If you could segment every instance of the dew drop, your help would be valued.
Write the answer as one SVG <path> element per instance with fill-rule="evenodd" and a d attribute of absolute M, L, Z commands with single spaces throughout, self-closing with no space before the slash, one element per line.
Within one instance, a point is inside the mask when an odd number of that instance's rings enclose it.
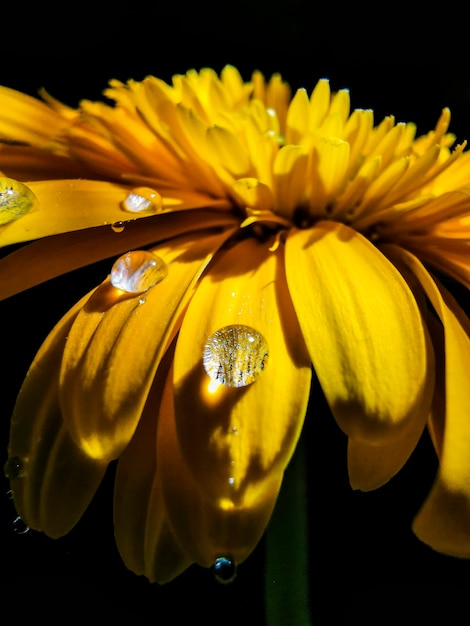
<path fill-rule="evenodd" d="M 23 535 L 25 534 L 30 530 L 28 525 L 23 521 L 21 517 L 18 516 L 13 520 L 12 525 L 13 532 L 19 535 Z"/>
<path fill-rule="evenodd" d="M 27 186 L 20 182 L 6 177 L 0 177 L 0 225 L 6 224 L 19 218 L 31 211 L 38 204 L 38 200 L 32 191 Z"/>
<path fill-rule="evenodd" d="M 168 270 L 167 266 L 164 261 L 157 256 L 147 251 L 138 250 L 129 252 L 121 256 L 114 264 L 111 270 L 110 279 L 111 284 L 116 288 L 126 292 L 135 294 L 142 293 L 146 291 L 161 281 L 167 276 Z"/>
<path fill-rule="evenodd" d="M 24 464 L 19 457 L 11 457 L 4 463 L 4 474 L 6 478 L 12 480 L 24 476 Z"/>
<path fill-rule="evenodd" d="M 117 222 L 116 222 L 111 225 L 111 229 L 116 233 L 120 233 L 124 231 L 125 227 L 125 226 L 124 222 L 120 221 L 119 221 Z"/>
<path fill-rule="evenodd" d="M 124 200 L 121 205 L 124 210 L 133 213 L 139 213 L 143 212 L 150 213 L 158 213 L 163 207 L 163 200 L 159 193 L 151 188 L 144 187 L 140 187 L 131 191 Z"/>
<path fill-rule="evenodd" d="M 212 569 L 215 579 L 220 583 L 224 584 L 228 584 L 234 581 L 236 577 L 237 573 L 237 566 L 234 560 L 228 557 L 218 557 L 213 564 Z"/>
<path fill-rule="evenodd" d="M 266 341 L 260 333 L 251 327 L 242 325 L 233 325 L 218 329 L 208 340 L 203 351 L 203 364 L 206 372 L 210 378 L 230 387 L 244 387 L 256 381 L 266 367 L 268 356 L 268 346 Z"/>

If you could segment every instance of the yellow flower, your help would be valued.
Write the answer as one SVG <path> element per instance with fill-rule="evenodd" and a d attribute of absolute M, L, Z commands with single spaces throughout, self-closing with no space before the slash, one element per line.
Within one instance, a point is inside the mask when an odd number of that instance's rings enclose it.
<path fill-rule="evenodd" d="M 6 88 L 0 88 L 0 185 L 0 245 L 17 244 L 0 262 L 0 291 L 3 298 L 71 270 L 109 257 L 111 274 L 56 325 L 32 363 L 14 409 L 7 465 L 18 513 L 29 526 L 56 538 L 68 532 L 82 516 L 111 461 L 117 459 L 114 518 L 118 548 L 127 567 L 153 581 L 167 582 L 194 562 L 210 567 L 220 556 L 243 562 L 263 535 L 302 428 L 313 372 L 319 381 L 336 422 L 349 438 L 348 457 L 351 486 L 368 491 L 386 483 L 407 461 L 427 424 L 440 462 L 436 483 L 413 523 L 416 534 L 437 551 L 470 558 L 470 344 L 468 319 L 438 277 L 444 275 L 470 287 L 470 156 L 448 131 L 450 111 L 444 110 L 433 132 L 415 138 L 415 125 L 386 118 L 375 126 L 372 110 L 350 110 L 348 90 L 331 93 L 328 80 L 320 80 L 310 95 L 301 88 L 294 95 L 277 74 L 267 82 L 258 71 L 245 83 L 235 68 L 226 66 L 219 76 L 210 69 L 174 76 L 171 86 L 153 76 L 124 84 L 112 80 L 105 94 L 113 103 L 83 101 L 75 111 L 43 92 L 43 102 Z"/>

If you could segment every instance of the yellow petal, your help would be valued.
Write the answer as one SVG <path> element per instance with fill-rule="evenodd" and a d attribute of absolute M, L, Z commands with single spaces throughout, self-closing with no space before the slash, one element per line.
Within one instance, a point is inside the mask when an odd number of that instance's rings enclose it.
<path fill-rule="evenodd" d="M 66 125 L 61 116 L 40 100 L 6 87 L 0 85 L 0 138 L 9 141 L 28 143 L 38 147 L 51 146 L 52 138 L 58 135 L 62 127 Z"/>
<path fill-rule="evenodd" d="M 370 242 L 347 226 L 331 222 L 320 222 L 314 229 L 290 232 L 286 242 L 286 265 L 289 288 L 305 339 L 319 380 L 331 409 L 339 425 L 349 437 L 370 444 L 384 444 L 396 439 L 420 410 L 426 411 L 429 401 L 425 396 L 428 377 L 432 371 L 428 366 L 425 336 L 420 314 L 413 295 L 399 272 Z"/>
<path fill-rule="evenodd" d="M 127 223 L 122 231 L 117 233 L 109 226 L 74 232 L 43 239 L 34 242 L 17 250 L 0 260 L 0 299 L 4 299 L 50 279 L 106 258 L 110 258 L 126 251 L 142 247 L 199 229 L 201 224 L 208 228 L 220 228 L 233 226 L 235 218 L 225 213 L 212 211 L 188 211 L 184 215 L 173 213 Z"/>
<path fill-rule="evenodd" d="M 15 505 L 20 516 L 30 528 L 42 531 L 54 538 L 66 534 L 79 520 L 92 498 L 106 470 L 106 465 L 86 457 L 80 449 L 74 445 L 63 424 L 59 402 L 59 370 L 62 351 L 69 330 L 84 301 L 80 301 L 60 322 L 45 341 L 32 364 L 19 394 L 12 418 L 9 448 L 9 466 L 16 458 L 20 468 L 19 476 L 11 481 Z"/>
<path fill-rule="evenodd" d="M 292 454 L 301 429 L 307 404 L 311 377 L 311 366 L 285 283 L 283 249 L 269 251 L 269 244 L 247 239 L 229 249 L 220 251 L 198 286 L 183 320 L 175 353 L 175 392 L 176 420 L 180 445 L 186 462 L 196 481 L 212 500 L 223 502 L 229 507 L 233 501 L 238 506 L 252 506 L 274 474 L 282 473 Z M 231 325 L 249 327 L 260 333 L 267 343 L 269 356 L 266 365 L 255 382 L 244 387 L 230 387 L 211 380 L 203 368 L 203 355 L 206 343 L 213 333 Z M 249 362 L 260 365 L 265 351 Z"/>
<path fill-rule="evenodd" d="M 145 575 L 150 581 L 162 584 L 174 578 L 190 565 L 191 561 L 180 548 L 169 525 L 161 490 L 156 487 L 157 456 L 156 458 L 158 413 L 164 384 L 168 371 L 168 363 L 162 362 L 137 429 L 130 443 L 119 459 L 115 481 L 114 504 L 114 521 L 116 540 L 120 554 L 126 566 L 136 574 Z M 165 357 L 164 362 L 174 353 L 170 350 Z"/>
<path fill-rule="evenodd" d="M 229 557 L 240 563 L 251 553 L 261 538 L 272 513 L 282 479 L 282 472 L 269 474 L 250 505 L 243 504 L 231 505 L 208 498 L 201 486 L 189 470 L 181 450 L 175 422 L 173 398 L 173 382 L 170 374 L 166 385 L 160 410 L 157 436 L 158 480 L 156 487 L 160 490 L 165 504 L 170 523 L 178 542 L 191 560 L 209 568 L 218 557 Z M 206 449 L 199 446 L 199 441 L 194 441 L 195 453 L 201 457 L 205 457 Z M 195 422 L 199 416 L 189 412 L 186 416 L 188 420 Z"/>
<path fill-rule="evenodd" d="M 91 176 L 91 169 L 82 163 L 61 155 L 50 153 L 35 147 L 20 145 L 0 144 L 0 170 L 7 172 L 10 177 L 23 181 L 27 181 L 53 179 L 65 179 L 88 178 Z"/>
<path fill-rule="evenodd" d="M 468 319 L 453 299 L 443 288 L 439 287 L 418 259 L 409 253 L 397 248 L 390 248 L 394 256 L 411 268 L 421 283 L 443 325 L 445 348 L 445 418 L 438 475 L 431 491 L 413 523 L 413 530 L 420 539 L 437 551 L 454 556 L 470 558 L 470 397 L 468 379 L 470 368 L 470 325 Z"/>
<path fill-rule="evenodd" d="M 177 330 L 181 314 L 190 298 L 195 283 L 214 253 L 230 234 L 230 231 L 223 234 L 201 233 L 198 241 L 191 235 L 173 239 L 153 250 L 168 266 L 168 276 L 144 294 L 125 296 L 105 281 L 83 308 L 71 329 L 65 347 L 61 375 L 61 400 L 65 421 L 74 440 L 89 456 L 108 460 L 118 457 L 134 433 L 156 370 L 167 345 Z"/>

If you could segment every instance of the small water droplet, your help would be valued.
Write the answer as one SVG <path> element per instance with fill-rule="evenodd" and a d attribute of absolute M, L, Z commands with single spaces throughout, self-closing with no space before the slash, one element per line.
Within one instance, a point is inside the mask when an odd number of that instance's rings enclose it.
<path fill-rule="evenodd" d="M 124 231 L 125 227 L 125 226 L 124 222 L 120 221 L 116 222 L 111 225 L 112 230 L 116 233 L 120 233 Z"/>
<path fill-rule="evenodd" d="M 226 584 L 233 582 L 235 580 L 237 573 L 237 566 L 234 560 L 229 557 L 218 557 L 215 561 L 212 567 L 212 570 L 215 578 L 219 583 Z"/>
<path fill-rule="evenodd" d="M 242 325 L 234 325 L 218 329 L 208 340 L 203 351 L 203 364 L 206 372 L 210 378 L 230 387 L 241 387 L 249 385 L 256 381 L 263 371 L 267 363 L 268 355 L 268 346 L 266 341 L 260 333 L 251 327 Z"/>
<path fill-rule="evenodd" d="M 145 297 L 141 297 L 140 299 L 139 297 L 139 305 L 141 305 L 145 304 L 146 300 L 146 298 Z"/>
<path fill-rule="evenodd" d="M 9 500 L 13 500 L 14 499 L 14 495 L 13 490 L 12 491 L 11 489 L 6 492 L 7 497 Z"/>
<path fill-rule="evenodd" d="M 38 201 L 35 195 L 27 186 L 20 182 L 10 178 L 4 177 L 0 177 L 0 225 L 6 224 L 21 217 L 29 212 L 38 205 Z"/>
<path fill-rule="evenodd" d="M 114 264 L 111 270 L 110 279 L 111 284 L 116 288 L 129 293 L 139 294 L 146 291 L 161 281 L 167 276 L 168 270 L 166 263 L 156 255 L 146 251 L 139 250 L 129 252 L 121 256 Z"/>
<path fill-rule="evenodd" d="M 19 535 L 23 535 L 25 534 L 30 530 L 28 525 L 23 521 L 21 517 L 18 516 L 13 520 L 12 525 L 13 532 L 14 532 Z"/>
<path fill-rule="evenodd" d="M 228 481 L 229 485 L 233 486 L 235 483 L 235 478 L 233 477 L 229 477 Z"/>
<path fill-rule="evenodd" d="M 19 457 L 11 457 L 4 463 L 4 473 L 5 477 L 11 480 L 24 476 L 24 470 L 25 472 L 24 464 Z"/>
<path fill-rule="evenodd" d="M 125 198 L 121 205 L 124 210 L 133 213 L 139 213 L 143 212 L 150 213 L 158 213 L 163 207 L 163 200 L 160 194 L 156 191 L 150 188 L 144 187 L 138 187 L 140 188 L 133 189 Z"/>

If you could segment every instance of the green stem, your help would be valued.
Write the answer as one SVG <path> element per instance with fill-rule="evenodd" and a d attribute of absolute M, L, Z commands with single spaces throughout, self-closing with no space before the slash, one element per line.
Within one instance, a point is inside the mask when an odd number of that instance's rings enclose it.
<path fill-rule="evenodd" d="M 274 512 L 266 532 L 265 600 L 267 626 L 284 626 L 289 623 L 298 626 L 311 626 L 312 622 L 310 611 L 309 582 L 308 518 L 307 505 L 307 467 L 304 437 L 301 437 L 294 455 L 285 473 L 283 483 Z"/>

